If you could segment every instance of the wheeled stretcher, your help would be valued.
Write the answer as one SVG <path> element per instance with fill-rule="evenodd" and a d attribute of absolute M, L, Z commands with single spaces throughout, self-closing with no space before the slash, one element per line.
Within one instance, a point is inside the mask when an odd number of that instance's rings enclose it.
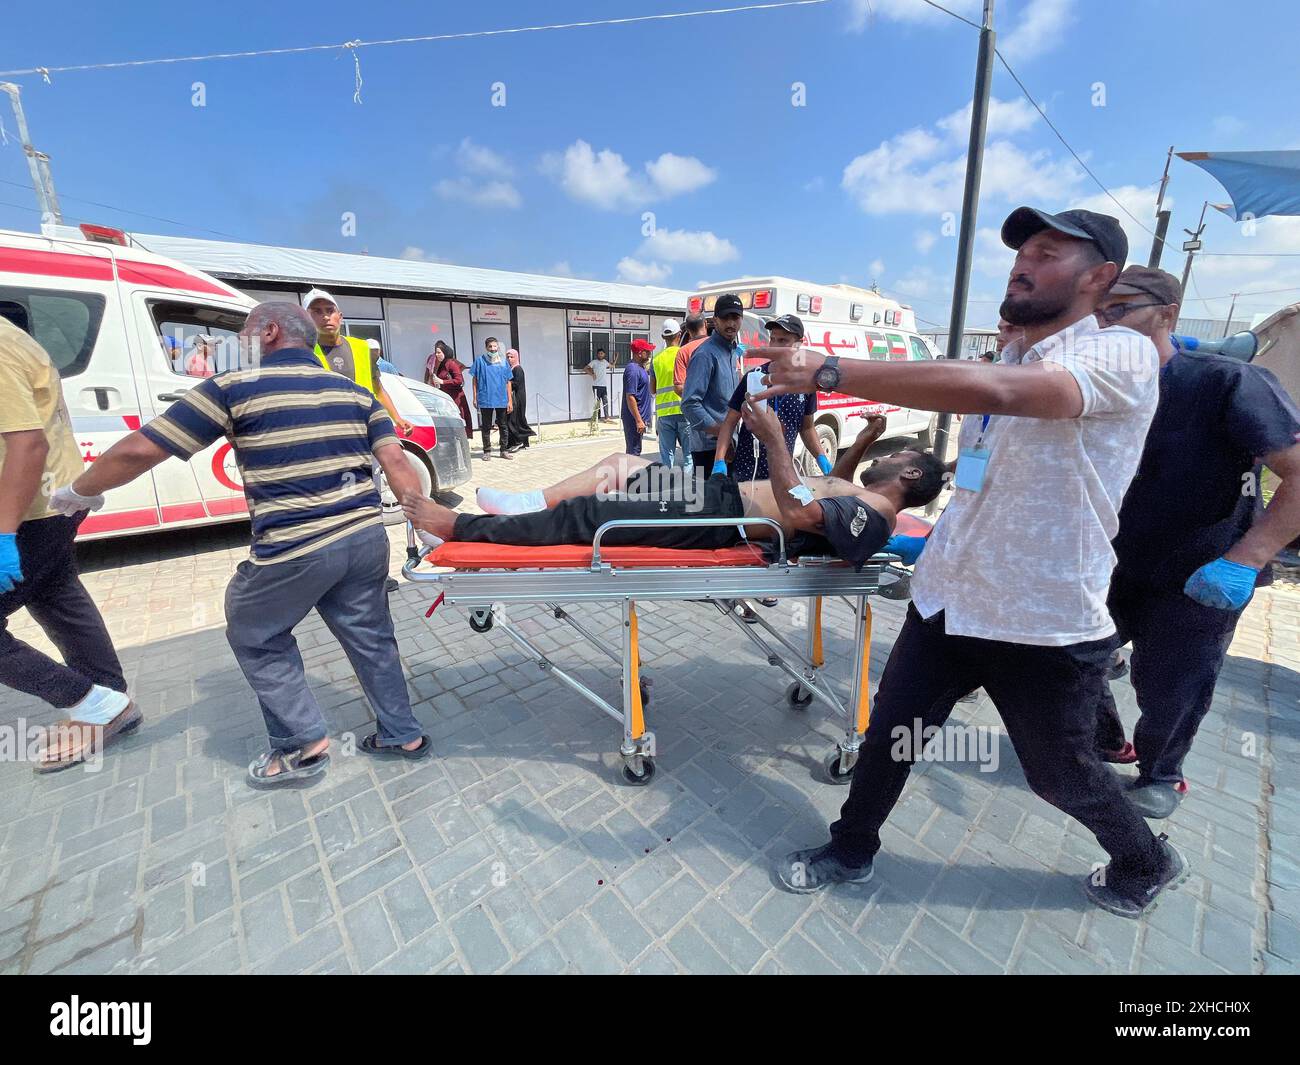
<path fill-rule="evenodd" d="M 767 550 L 748 543 L 716 551 L 602 546 L 602 539 L 613 529 L 663 526 L 664 522 L 616 520 L 599 527 L 590 546 L 523 547 L 482 543 L 444 543 L 422 556 L 410 529 L 404 578 L 436 588 L 429 615 L 441 605 L 468 609 L 470 627 L 481 634 L 497 627 L 542 669 L 623 725 L 623 776 L 630 785 L 648 785 L 655 772 L 655 734 L 645 726 L 652 685 L 642 668 L 638 631 L 637 602 L 675 600 L 709 602 L 740 628 L 766 660 L 792 679 L 785 696 L 792 709 L 805 710 L 815 698 L 827 704 L 843 721 L 844 735 L 824 762 L 830 781 L 848 783 L 870 717 L 868 672 L 872 617 L 869 596 L 907 599 L 911 575 L 894 555 L 877 554 L 858 571 L 839 560 L 816 557 L 789 559 L 781 526 L 767 518 L 698 518 L 673 520 L 672 526 L 770 526 L 776 533 Z M 621 667 L 621 707 L 617 707 L 559 666 L 510 620 L 509 605 L 539 603 Z M 823 605 L 827 597 L 843 597 L 855 616 L 851 681 L 842 699 L 823 675 Z M 745 622 L 738 611 L 749 597 L 799 598 L 807 600 L 806 623 L 799 644 L 782 634 L 760 615 Z M 621 645 L 617 650 L 572 615 L 570 603 L 616 602 L 621 608 Z M 930 527 L 921 520 L 900 514 L 897 532 L 922 536 Z"/>

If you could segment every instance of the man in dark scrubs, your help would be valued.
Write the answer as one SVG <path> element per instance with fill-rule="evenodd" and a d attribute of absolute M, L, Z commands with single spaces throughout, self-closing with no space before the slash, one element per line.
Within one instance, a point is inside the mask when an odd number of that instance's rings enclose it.
<path fill-rule="evenodd" d="M 1131 670 L 1140 713 L 1133 737 L 1139 775 L 1128 783 L 1128 796 L 1147 818 L 1167 818 L 1188 792 L 1182 765 L 1213 696 L 1216 682 L 1237 622 L 1257 585 L 1270 582 L 1269 561 L 1300 532 L 1300 411 L 1270 371 L 1225 356 L 1177 351 L 1169 337 L 1179 315 L 1180 283 L 1171 273 L 1136 265 L 1125 270 L 1098 307 L 1102 325 L 1121 325 L 1145 334 L 1156 344 L 1160 359 L 1159 401 L 1136 475 L 1125 497 L 1113 546 L 1117 556 L 1107 604 L 1117 627 L 1117 646 L 1132 640 Z M 1107 685 L 1099 704 L 1097 746 L 1104 755 L 1125 748 L 1124 732 Z M 1266 510 L 1259 507 L 1259 461 L 1282 480 Z"/>

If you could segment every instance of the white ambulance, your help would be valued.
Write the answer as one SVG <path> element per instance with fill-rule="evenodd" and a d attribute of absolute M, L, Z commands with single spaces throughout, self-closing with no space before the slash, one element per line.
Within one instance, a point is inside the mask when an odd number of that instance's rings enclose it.
<path fill-rule="evenodd" d="M 0 230 L 0 314 L 33 335 L 58 367 L 76 438 L 85 462 L 92 462 L 112 444 L 167 408 L 200 380 L 239 365 L 238 332 L 255 301 L 226 284 L 199 271 L 136 246 L 123 231 L 98 226 L 46 226 L 42 236 Z M 228 442 L 221 440 L 186 463 L 167 461 L 128 485 L 108 493 L 104 507 L 85 518 L 79 536 L 89 539 L 154 530 L 191 527 L 249 517 L 241 477 Z M 385 374 L 384 382 L 401 414 L 416 427 L 403 443 L 425 489 L 442 490 L 468 479 L 470 461 L 464 426 L 453 403 L 435 389 Z M 386 521 L 402 518 L 394 498 L 384 491 Z"/>
<path fill-rule="evenodd" d="M 806 326 L 805 347 L 827 355 L 887 361 L 922 361 L 942 357 L 933 343 L 917 333 L 913 309 L 874 291 L 842 284 L 823 286 L 782 277 L 746 277 L 704 286 L 688 298 L 687 314 L 711 314 L 717 297 L 727 292 L 738 295 L 746 311 L 740 341 L 748 349 L 766 344 L 764 321 L 788 313 L 796 314 Z M 882 439 L 916 436 L 923 446 L 932 446 L 938 415 L 932 412 L 900 407 L 836 393 L 819 393 L 815 425 L 825 453 L 833 457 L 838 449 L 851 444 L 870 414 L 884 413 L 888 424 Z M 817 472 L 798 442 L 795 454 L 811 474 Z"/>

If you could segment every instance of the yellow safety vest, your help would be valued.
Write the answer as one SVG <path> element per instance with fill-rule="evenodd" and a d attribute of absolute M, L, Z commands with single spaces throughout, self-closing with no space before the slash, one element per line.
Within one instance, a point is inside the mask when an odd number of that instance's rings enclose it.
<path fill-rule="evenodd" d="M 661 417 L 681 414 L 681 396 L 675 391 L 673 378 L 676 359 L 680 346 L 674 345 L 666 348 L 653 358 L 652 365 L 656 387 L 656 416 Z"/>
<path fill-rule="evenodd" d="M 371 350 L 365 341 L 351 337 L 340 337 L 341 342 L 345 340 L 351 350 L 353 361 L 353 370 L 352 379 L 373 394 L 375 394 L 375 381 L 372 372 L 372 363 Z M 313 352 L 326 370 L 336 369 L 328 364 L 327 358 L 318 342 Z"/>

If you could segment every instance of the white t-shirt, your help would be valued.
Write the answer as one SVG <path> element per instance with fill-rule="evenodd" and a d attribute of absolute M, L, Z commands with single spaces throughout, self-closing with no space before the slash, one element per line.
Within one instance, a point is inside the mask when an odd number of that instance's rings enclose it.
<path fill-rule="evenodd" d="M 608 387 L 609 365 L 608 360 L 594 359 L 587 365 L 594 375 L 593 387 Z"/>
<path fill-rule="evenodd" d="M 1075 377 L 1083 396 L 1083 412 L 1074 420 L 992 415 L 982 440 L 989 453 L 981 492 L 958 488 L 930 535 L 912 581 L 912 601 L 923 618 L 944 610 L 946 633 L 1031 645 L 1061 646 L 1103 638 L 1116 631 L 1105 604 L 1115 557 L 1110 542 L 1118 530 L 1118 511 L 1137 467 L 1158 399 L 1159 356 L 1151 340 L 1123 326 L 1102 330 L 1091 315 L 1020 353 L 1017 341 L 1003 348 L 1002 363 L 1054 363 Z M 982 415 L 964 415 L 959 440 L 961 449 L 972 448 L 982 433 Z"/>

